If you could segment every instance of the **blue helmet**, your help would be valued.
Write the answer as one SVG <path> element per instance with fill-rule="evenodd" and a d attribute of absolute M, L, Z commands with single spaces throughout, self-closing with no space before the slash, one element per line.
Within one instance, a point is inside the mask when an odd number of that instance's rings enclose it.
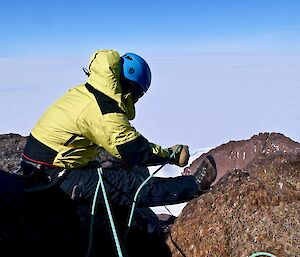
<path fill-rule="evenodd" d="M 139 86 L 144 93 L 147 91 L 150 86 L 151 82 L 151 71 L 148 65 L 145 60 L 141 57 L 133 53 L 127 53 L 121 57 L 123 65 L 123 74 L 124 78 L 128 80 L 133 82 Z"/>

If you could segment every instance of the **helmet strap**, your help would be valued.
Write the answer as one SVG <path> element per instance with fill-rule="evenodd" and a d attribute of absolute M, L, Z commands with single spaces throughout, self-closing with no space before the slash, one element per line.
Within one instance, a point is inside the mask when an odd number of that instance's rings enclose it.
<path fill-rule="evenodd" d="M 144 95 L 144 93 L 140 87 L 140 86 L 133 82 L 123 77 L 121 80 L 121 82 L 122 90 L 124 94 L 129 93 L 131 94 L 134 101 L 135 102 Z"/>

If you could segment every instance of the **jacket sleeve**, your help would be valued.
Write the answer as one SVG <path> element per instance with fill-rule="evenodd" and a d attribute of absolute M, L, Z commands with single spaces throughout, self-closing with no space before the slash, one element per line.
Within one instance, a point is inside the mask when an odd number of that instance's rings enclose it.
<path fill-rule="evenodd" d="M 86 137 L 90 139 L 94 143 L 102 147 L 115 157 L 121 159 L 129 165 L 158 165 L 164 163 L 169 160 L 170 153 L 167 149 L 163 149 L 161 146 L 151 143 L 138 132 L 136 130 L 129 122 L 125 114 L 113 112 L 115 113 L 109 113 L 102 115 L 95 114 L 94 117 L 85 118 L 84 123 L 80 123 L 84 126 L 81 129 Z"/>

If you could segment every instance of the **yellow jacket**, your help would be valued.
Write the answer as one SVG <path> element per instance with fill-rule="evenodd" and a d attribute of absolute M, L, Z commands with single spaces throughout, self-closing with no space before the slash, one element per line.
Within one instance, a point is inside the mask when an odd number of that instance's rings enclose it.
<path fill-rule="evenodd" d="M 120 79 L 121 66 L 119 53 L 112 50 L 103 50 L 101 51 L 96 51 L 90 60 L 88 68 L 90 74 L 86 84 L 79 85 L 71 89 L 53 104 L 41 117 L 31 132 L 22 155 L 26 159 L 38 163 L 68 168 L 77 168 L 85 166 L 97 156 L 99 148 L 103 148 L 116 157 L 131 165 L 137 164 L 144 165 L 158 164 L 166 161 L 170 154 L 168 150 L 149 142 L 130 124 L 129 120 L 135 119 L 135 108 L 130 94 L 122 94 Z"/>

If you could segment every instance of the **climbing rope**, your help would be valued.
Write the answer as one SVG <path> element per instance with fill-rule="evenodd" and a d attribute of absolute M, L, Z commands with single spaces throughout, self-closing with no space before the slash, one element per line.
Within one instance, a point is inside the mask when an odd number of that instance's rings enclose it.
<path fill-rule="evenodd" d="M 92 204 L 91 213 L 90 227 L 88 228 L 90 229 L 89 236 L 88 250 L 87 251 L 86 257 L 89 257 L 91 252 L 92 247 L 94 224 L 94 218 L 96 206 L 96 201 L 98 197 L 98 194 L 101 181 L 100 183 L 101 172 L 100 174 L 98 170 L 98 180 L 95 191 Z"/>
<path fill-rule="evenodd" d="M 276 257 L 275 255 L 265 252 L 257 252 L 253 253 L 250 257 L 256 257 L 263 256 Z"/>
<path fill-rule="evenodd" d="M 169 163 L 169 160 L 173 158 L 176 153 L 181 150 L 183 146 L 181 145 L 179 145 L 174 152 L 170 155 L 169 159 L 150 175 L 147 178 L 139 187 L 136 192 L 133 200 L 127 226 L 127 230 L 126 235 L 127 235 L 132 223 L 132 220 L 135 209 L 136 204 L 138 196 L 143 187 L 147 184 L 152 177 L 168 163 Z"/>
<path fill-rule="evenodd" d="M 112 213 L 108 199 L 102 175 L 102 168 L 100 167 L 97 169 L 98 173 L 98 182 L 95 190 L 92 207 L 91 210 L 91 218 L 90 229 L 89 244 L 88 249 L 86 257 L 89 257 L 91 252 L 92 246 L 93 235 L 94 219 L 96 204 L 97 199 L 99 190 L 100 185 L 102 187 L 101 188 L 107 213 L 109 220 L 112 232 L 113 237 L 115 244 L 118 256 L 118 257 L 122 257 L 124 256 L 121 249 L 121 246 L 114 221 Z"/>
<path fill-rule="evenodd" d="M 121 246 L 117 231 L 111 210 L 102 176 L 102 169 L 101 167 L 97 169 L 98 173 L 98 182 L 95 190 L 91 212 L 90 230 L 88 250 L 87 251 L 86 257 L 89 257 L 91 252 L 92 246 L 93 235 L 94 219 L 96 204 L 97 200 L 100 184 L 104 200 L 105 205 L 109 220 L 111 229 L 117 252 L 118 257 L 122 257 L 124 256 L 122 252 Z M 183 146 L 179 145 L 176 149 L 170 156 L 167 161 L 163 164 L 156 170 L 152 174 L 148 176 L 146 180 L 140 185 L 135 194 L 131 208 L 127 226 L 127 230 L 125 234 L 125 241 L 130 229 L 132 222 L 133 217 L 138 196 L 143 187 L 148 183 L 150 179 L 170 161 L 174 156 L 177 152 L 181 150 Z"/>

